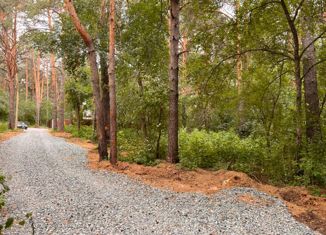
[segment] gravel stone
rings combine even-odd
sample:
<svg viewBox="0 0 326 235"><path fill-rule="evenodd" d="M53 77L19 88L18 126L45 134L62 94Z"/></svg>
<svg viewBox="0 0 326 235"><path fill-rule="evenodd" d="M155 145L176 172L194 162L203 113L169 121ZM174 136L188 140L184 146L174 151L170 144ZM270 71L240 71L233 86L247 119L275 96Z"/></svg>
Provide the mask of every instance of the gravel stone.
<svg viewBox="0 0 326 235"><path fill-rule="evenodd" d="M5 191L5 189L3 185L1 183L0 186L0 194L4 193Z"/></svg>
<svg viewBox="0 0 326 235"><path fill-rule="evenodd" d="M234 188L221 191L209 197L198 193L177 193L154 188L120 174L101 171L93 171L87 168L86 151L78 146L68 143L63 139L50 136L46 130L31 128L23 134L0 144L0 167L7 177L10 190L7 194L7 207L10 214L21 217L30 212L33 214L32 219L23 226L16 225L4 234L20 234L24 235L33 233L42 235L47 234L147 234L242 234L287 234L301 235L317 234L306 226L296 221L288 212L284 203L277 199L251 188ZM239 200L239 195L248 194L269 202L265 205L252 204Z"/></svg>

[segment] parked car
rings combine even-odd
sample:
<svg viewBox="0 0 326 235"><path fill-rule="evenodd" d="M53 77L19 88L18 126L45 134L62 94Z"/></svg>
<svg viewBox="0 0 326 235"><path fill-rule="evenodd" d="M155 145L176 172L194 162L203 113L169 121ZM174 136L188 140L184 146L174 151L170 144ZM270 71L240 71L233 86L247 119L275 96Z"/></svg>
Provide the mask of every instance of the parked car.
<svg viewBox="0 0 326 235"><path fill-rule="evenodd" d="M17 128L27 130L28 129L28 125L26 123L22 122L18 122L17 127Z"/></svg>

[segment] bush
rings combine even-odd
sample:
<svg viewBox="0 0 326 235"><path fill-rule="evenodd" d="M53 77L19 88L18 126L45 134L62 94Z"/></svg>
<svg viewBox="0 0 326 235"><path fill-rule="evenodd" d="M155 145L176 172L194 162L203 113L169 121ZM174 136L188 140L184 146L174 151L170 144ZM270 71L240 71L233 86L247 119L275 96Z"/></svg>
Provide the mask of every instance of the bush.
<svg viewBox="0 0 326 235"><path fill-rule="evenodd" d="M256 164L257 160L265 155L262 144L259 140L255 140L251 138L240 139L236 133L223 131L221 132L211 132L195 130L189 133L184 130L180 130L180 162L182 167L193 169L198 167L203 168L220 169L220 168L250 172Z"/></svg>
<svg viewBox="0 0 326 235"><path fill-rule="evenodd" d="M301 179L305 185L316 185L325 186L326 184L326 148L325 143L321 140L320 142L316 143L306 144L306 148L302 159L300 167L303 171L303 175Z"/></svg>
<svg viewBox="0 0 326 235"><path fill-rule="evenodd" d="M0 122L0 133L4 132L8 130L8 123Z"/></svg>
<svg viewBox="0 0 326 235"><path fill-rule="evenodd" d="M156 157L156 145L155 141L152 141L148 139L144 139L138 132L131 129L125 129L118 132L119 157L119 161L124 161L147 165L154 165L158 163L158 159ZM161 155L163 151L160 151Z"/></svg>
<svg viewBox="0 0 326 235"><path fill-rule="evenodd" d="M91 126L81 126L80 130L78 132L78 129L76 125L68 125L70 126L65 126L65 132L71 133L73 137L75 137L90 140L94 140L95 136L94 138L93 131L93 127Z"/></svg>

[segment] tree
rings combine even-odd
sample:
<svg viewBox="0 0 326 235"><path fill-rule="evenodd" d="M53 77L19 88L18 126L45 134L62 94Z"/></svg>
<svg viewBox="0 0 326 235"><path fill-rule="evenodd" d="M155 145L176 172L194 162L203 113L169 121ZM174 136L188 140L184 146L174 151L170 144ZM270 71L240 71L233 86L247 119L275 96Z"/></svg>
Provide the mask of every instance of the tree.
<svg viewBox="0 0 326 235"><path fill-rule="evenodd" d="M179 28L179 15L180 7L179 0L171 0L170 3L169 26L170 36L170 41L169 48L170 54L169 77L169 88L170 92L169 97L169 115L168 138L168 162L172 163L176 163L179 161L178 156L178 101L179 93L178 89L179 75L179 49L178 51L180 35Z"/></svg>
<svg viewBox="0 0 326 235"><path fill-rule="evenodd" d="M107 143L105 131L104 118L104 112L101 99L99 79L98 67L96 59L96 51L95 46L93 40L81 22L77 14L74 6L72 0L64 0L66 12L68 12L75 27L78 32L83 40L88 50L88 58L91 69L92 75L92 82L94 98L95 105L96 111L96 122L97 134L99 145L98 149L99 155L99 161L108 159L107 147Z"/></svg>
<svg viewBox="0 0 326 235"><path fill-rule="evenodd" d="M50 56L51 75L51 79L52 99L52 127L55 131L58 127L58 121L57 123L58 117L58 87L56 73L55 60L55 56L53 51L51 51ZM50 32L53 32L52 13L51 9L49 9L47 10L48 16L48 24Z"/></svg>
<svg viewBox="0 0 326 235"><path fill-rule="evenodd" d="M33 70L35 90L35 94L36 112L36 127L39 127L40 125L40 114L42 98L41 84L40 67L41 60L39 51L38 53L37 51L37 57L35 62L35 54L34 50L31 52L32 56L33 66Z"/></svg>
<svg viewBox="0 0 326 235"><path fill-rule="evenodd" d="M117 162L117 120L116 114L117 116L116 103L116 99L115 76L115 0L110 0L110 4L109 27L109 85L110 107L110 160L111 164L115 165Z"/></svg>
<svg viewBox="0 0 326 235"><path fill-rule="evenodd" d="M65 121L65 83L65 72L63 66L63 64L60 71L61 73L61 77L59 85L59 97L58 114L58 130L62 132L64 131Z"/></svg>
<svg viewBox="0 0 326 235"><path fill-rule="evenodd" d="M302 24L302 46L305 51L302 56L303 71L304 89L305 104L306 124L306 135L309 142L315 141L319 142L321 135L320 110L317 81L317 72L316 65L317 61L316 56L316 52L314 40L315 40L314 31L313 18L310 16L312 12L308 12L309 5L305 8ZM311 7L312 1L307 1L307 2Z"/></svg>
<svg viewBox="0 0 326 235"><path fill-rule="evenodd" d="M6 81L8 82L9 92L9 125L8 125L10 129L16 129L16 118L15 114L16 110L16 89L17 89L16 85L17 65L17 7L13 5L13 12L10 14L5 11L6 7L1 5L0 15L1 33L0 37L1 43L1 48L4 54L7 71L7 76Z"/></svg>

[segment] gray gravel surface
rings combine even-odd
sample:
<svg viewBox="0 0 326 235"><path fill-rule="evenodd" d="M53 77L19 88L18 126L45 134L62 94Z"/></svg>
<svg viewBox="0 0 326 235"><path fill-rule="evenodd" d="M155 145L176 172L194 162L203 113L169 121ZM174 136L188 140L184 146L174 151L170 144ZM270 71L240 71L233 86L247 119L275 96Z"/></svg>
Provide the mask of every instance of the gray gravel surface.
<svg viewBox="0 0 326 235"><path fill-rule="evenodd" d="M309 234L315 234L310 229L295 220L288 212L284 204L279 200L250 188L236 188L222 191L210 197L195 193L177 193L153 188L120 174L105 172L95 172L86 168L86 151L75 145L68 143L63 139L50 136L45 129L30 129L25 133L0 144L0 166L2 170L8 177L9 190L7 197L9 213L20 216L32 211L33 219L22 227L18 225L4 233L9 234L32 234L33 230L37 234L174 234ZM260 205L242 202L238 197L244 194L249 194L267 203Z"/></svg>

